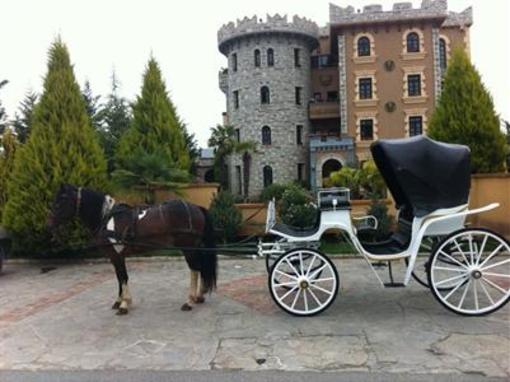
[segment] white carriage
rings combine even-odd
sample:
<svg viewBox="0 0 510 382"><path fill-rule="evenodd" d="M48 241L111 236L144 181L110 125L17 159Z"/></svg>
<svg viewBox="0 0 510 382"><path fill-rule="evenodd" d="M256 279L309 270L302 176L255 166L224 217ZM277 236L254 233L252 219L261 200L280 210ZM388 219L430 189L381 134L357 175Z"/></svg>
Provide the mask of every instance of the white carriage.
<svg viewBox="0 0 510 382"><path fill-rule="evenodd" d="M504 306L510 298L510 244L498 234L483 228L466 227L466 216L488 211L498 207L497 202L474 210L468 208L470 181L469 149L464 146L440 143L422 136L407 139L378 141L371 146L372 156L396 203L398 214L396 229L387 241L366 244L359 239L359 222L365 227L377 228L377 221L373 216L351 217L349 190L344 188L320 190L316 199L320 213L315 227L302 231L276 221L275 201L269 203L265 232L276 237L274 241L259 244L259 254L266 257L269 275L269 287L272 298L279 307L293 315L308 316L320 313L329 307L336 298L340 281L335 264L318 248L324 231L339 230L367 263L383 287L407 286L413 277L429 288L440 303L455 313L472 316L488 314ZM390 262L404 260L407 265L402 283L394 283ZM374 268L373 262L388 261L391 281L385 284Z"/></svg>

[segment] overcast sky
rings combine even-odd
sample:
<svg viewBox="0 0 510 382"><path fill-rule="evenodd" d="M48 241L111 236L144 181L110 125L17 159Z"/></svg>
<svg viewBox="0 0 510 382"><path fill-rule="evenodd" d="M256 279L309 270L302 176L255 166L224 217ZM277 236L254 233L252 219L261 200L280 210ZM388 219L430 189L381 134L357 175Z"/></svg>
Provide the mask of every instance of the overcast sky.
<svg viewBox="0 0 510 382"><path fill-rule="evenodd" d="M195 1L131 0L2 0L0 28L0 80L8 78L9 82L0 95L11 117L28 89L40 92L46 68L46 54L50 44L58 34L68 46L78 80L82 85L87 78L94 92L103 95L109 93L111 73L114 67L121 84L121 94L132 100L140 90L142 73L151 52L160 64L171 96L181 116L196 135L201 145L206 145L210 127L221 122L221 114L225 109L225 98L218 86L218 70L227 63L217 48L216 32L223 23L254 14L265 18L266 13L295 14L312 19L322 26L328 22L328 0L261 0L251 1L229 0ZM474 6L474 24L471 30L472 58L493 96L497 110L505 119L510 119L510 0L449 0L449 10L461 11L470 5ZM376 1L342 0L331 2L343 6L351 4L357 8L373 3L381 3L386 11L394 1ZM420 1L414 0L414 7L419 6Z"/></svg>

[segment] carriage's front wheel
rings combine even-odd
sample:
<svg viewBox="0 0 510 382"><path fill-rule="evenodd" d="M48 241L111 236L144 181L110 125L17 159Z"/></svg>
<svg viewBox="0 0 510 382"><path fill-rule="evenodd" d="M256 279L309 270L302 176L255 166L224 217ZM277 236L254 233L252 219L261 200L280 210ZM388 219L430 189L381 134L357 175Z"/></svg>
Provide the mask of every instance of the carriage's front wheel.
<svg viewBox="0 0 510 382"><path fill-rule="evenodd" d="M327 309L334 301L338 292L339 282L338 274L334 265L328 257L316 250L302 248L291 250L281 255L271 269L268 282L271 295L276 304L286 312L298 316L310 316L318 314Z"/></svg>
<svg viewBox="0 0 510 382"><path fill-rule="evenodd" d="M428 276L429 284L434 295L441 304L450 310L461 315L476 316L488 314L502 308L510 299L510 244L498 234L485 229L468 228L455 232L447 237L437 246L430 259L430 270Z"/></svg>

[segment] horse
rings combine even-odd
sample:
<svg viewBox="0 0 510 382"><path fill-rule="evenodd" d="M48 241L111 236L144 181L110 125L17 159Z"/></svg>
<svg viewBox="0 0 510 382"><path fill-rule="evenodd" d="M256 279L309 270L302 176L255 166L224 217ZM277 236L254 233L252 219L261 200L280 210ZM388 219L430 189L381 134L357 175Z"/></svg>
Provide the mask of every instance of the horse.
<svg viewBox="0 0 510 382"><path fill-rule="evenodd" d="M78 218L94 237L95 244L109 256L117 277L119 288L118 295L112 307L120 315L127 315L132 299L128 286L128 275L125 260L127 256L147 251L149 247L172 247L181 248L190 271L190 284L188 298L181 308L182 311L191 311L194 304L205 303L205 294L216 289L217 273L217 258L213 224L209 214L205 208L180 200L170 200L158 205L143 207L132 207L126 204L117 203L110 195L89 189L68 184L62 184L55 196L48 218L48 227L52 231L61 225Z"/></svg>

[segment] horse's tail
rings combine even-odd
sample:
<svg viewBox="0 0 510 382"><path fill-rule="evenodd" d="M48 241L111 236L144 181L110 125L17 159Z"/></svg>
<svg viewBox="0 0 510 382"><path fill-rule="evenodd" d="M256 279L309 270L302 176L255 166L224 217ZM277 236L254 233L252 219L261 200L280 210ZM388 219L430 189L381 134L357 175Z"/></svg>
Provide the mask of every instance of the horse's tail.
<svg viewBox="0 0 510 382"><path fill-rule="evenodd" d="M204 246L207 250L197 258L200 266L200 272L202 281L205 291L210 292L216 288L217 274L217 260L216 243L213 223L210 215L207 209L200 207L205 219L205 224L202 241Z"/></svg>

